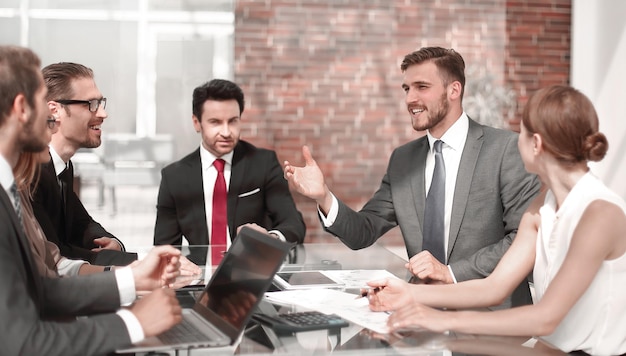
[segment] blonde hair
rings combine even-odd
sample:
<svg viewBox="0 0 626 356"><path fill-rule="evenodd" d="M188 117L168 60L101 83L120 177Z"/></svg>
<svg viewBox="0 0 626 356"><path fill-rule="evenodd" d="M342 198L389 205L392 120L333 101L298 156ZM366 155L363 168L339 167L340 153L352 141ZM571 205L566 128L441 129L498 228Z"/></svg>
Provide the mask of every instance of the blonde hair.
<svg viewBox="0 0 626 356"><path fill-rule="evenodd" d="M39 170L40 163L38 161L36 156L42 152L22 152L14 169L15 181L18 189L24 192L28 197L32 199L34 192L32 187L37 185L40 177Z"/></svg>

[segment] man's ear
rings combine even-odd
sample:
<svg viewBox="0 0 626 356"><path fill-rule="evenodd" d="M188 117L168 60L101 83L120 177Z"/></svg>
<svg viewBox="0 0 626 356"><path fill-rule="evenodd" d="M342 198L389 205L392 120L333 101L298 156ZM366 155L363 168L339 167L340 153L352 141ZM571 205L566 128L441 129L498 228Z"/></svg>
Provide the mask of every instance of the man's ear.
<svg viewBox="0 0 626 356"><path fill-rule="evenodd" d="M459 98L461 94L462 88L461 83L458 81L454 81L448 85L448 97L451 99L455 100Z"/></svg>
<svg viewBox="0 0 626 356"><path fill-rule="evenodd" d="M58 120L59 118L59 104L53 101L48 101L47 103L50 113L54 118Z"/></svg>
<svg viewBox="0 0 626 356"><path fill-rule="evenodd" d="M24 94L20 93L14 98L13 105L13 110L16 114L19 120L23 124L27 122L31 111L32 110L29 105Z"/></svg>
<svg viewBox="0 0 626 356"><path fill-rule="evenodd" d="M196 132L200 133L201 131L201 125L199 119L194 115L192 115L192 120L194 127L196 131Z"/></svg>

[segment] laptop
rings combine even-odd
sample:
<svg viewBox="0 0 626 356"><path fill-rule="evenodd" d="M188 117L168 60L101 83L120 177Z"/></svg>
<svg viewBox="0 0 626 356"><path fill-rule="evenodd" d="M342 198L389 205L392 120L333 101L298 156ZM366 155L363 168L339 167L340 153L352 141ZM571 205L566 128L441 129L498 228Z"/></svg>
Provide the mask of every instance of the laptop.
<svg viewBox="0 0 626 356"><path fill-rule="evenodd" d="M293 245L279 240L245 226L239 233L202 293L197 299L193 308L183 308L183 322L155 337L150 337L131 347L116 351L120 353L155 351L162 350L219 347L232 345L239 339L257 306L272 283L273 278Z"/></svg>

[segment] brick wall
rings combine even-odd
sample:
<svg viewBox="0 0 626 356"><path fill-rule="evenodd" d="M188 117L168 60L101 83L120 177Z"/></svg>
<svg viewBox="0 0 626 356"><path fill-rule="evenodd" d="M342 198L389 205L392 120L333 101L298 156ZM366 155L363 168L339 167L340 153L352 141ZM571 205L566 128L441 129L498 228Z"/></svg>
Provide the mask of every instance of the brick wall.
<svg viewBox="0 0 626 356"><path fill-rule="evenodd" d="M235 79L245 90L247 103L242 136L259 146L275 149L280 159L302 164L301 145L309 145L332 191L349 206L359 209L378 187L393 148L423 135L412 130L404 104L399 65L404 55L421 47L434 45L454 48L462 54L472 75L489 78L498 86L506 84L521 92L519 100L526 100L528 93L542 85L566 81L569 73L569 0L529 1L481 0L450 0L428 1L404 0L236 0L235 49ZM295 194L296 203L307 224L309 242L332 239L320 227L314 202ZM400 242L399 229L393 229L382 241L396 243Z"/></svg>
<svg viewBox="0 0 626 356"><path fill-rule="evenodd" d="M513 130L519 131L519 120L524 105L532 93L538 89L553 84L569 84L571 33L571 0L519 0L506 2L507 22L506 29L508 38L505 53L506 73L506 82L518 95L517 117L509 124Z"/></svg>

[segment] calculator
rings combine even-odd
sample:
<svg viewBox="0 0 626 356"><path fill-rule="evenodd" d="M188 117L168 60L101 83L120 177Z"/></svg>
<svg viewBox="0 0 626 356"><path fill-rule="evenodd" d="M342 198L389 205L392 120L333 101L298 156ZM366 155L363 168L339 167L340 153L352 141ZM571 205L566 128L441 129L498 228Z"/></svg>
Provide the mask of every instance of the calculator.
<svg viewBox="0 0 626 356"><path fill-rule="evenodd" d="M326 314L316 311L307 311L305 312L300 312L272 315L257 313L253 315L253 319L269 326L276 331L287 332L294 332L342 328L350 325L345 319L333 314Z"/></svg>

